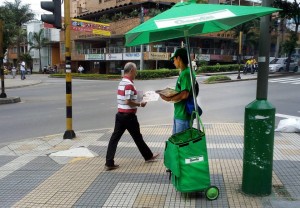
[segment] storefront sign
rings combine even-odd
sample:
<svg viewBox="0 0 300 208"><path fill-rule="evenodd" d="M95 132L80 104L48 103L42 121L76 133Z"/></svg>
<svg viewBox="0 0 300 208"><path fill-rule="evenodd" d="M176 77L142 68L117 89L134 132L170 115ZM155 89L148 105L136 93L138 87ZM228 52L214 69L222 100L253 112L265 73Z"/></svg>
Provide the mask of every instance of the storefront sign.
<svg viewBox="0 0 300 208"><path fill-rule="evenodd" d="M105 54L85 54L85 60L105 60Z"/></svg>
<svg viewBox="0 0 300 208"><path fill-rule="evenodd" d="M210 61L211 59L210 54L195 54L195 56L196 60L201 61Z"/></svg>
<svg viewBox="0 0 300 208"><path fill-rule="evenodd" d="M148 59L151 60L169 60L169 53L157 52L149 52L149 56Z"/></svg>
<svg viewBox="0 0 300 208"><path fill-rule="evenodd" d="M140 53L123 53L123 60L140 60L141 56L140 57Z"/></svg>
<svg viewBox="0 0 300 208"><path fill-rule="evenodd" d="M122 53L112 53L110 54L106 54L106 60L122 60Z"/></svg>

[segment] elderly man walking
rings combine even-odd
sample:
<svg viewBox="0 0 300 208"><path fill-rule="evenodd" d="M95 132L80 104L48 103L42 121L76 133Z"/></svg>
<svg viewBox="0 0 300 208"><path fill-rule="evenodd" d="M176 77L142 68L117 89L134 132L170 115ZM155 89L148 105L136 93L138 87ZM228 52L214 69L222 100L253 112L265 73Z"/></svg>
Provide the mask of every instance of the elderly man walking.
<svg viewBox="0 0 300 208"><path fill-rule="evenodd" d="M110 139L108 146L106 157L106 162L105 166L106 170L113 170L119 168L119 165L115 164L114 159L118 143L126 129L128 130L145 161L146 162L150 162L154 161L159 156L159 152L154 154L152 152L143 139L140 129L139 123L136 115L137 107L145 107L148 102L137 102L137 91L134 85L133 81L137 74L137 69L136 64L129 62L124 66L124 76L119 84L117 93L118 111L115 118L115 124L114 131Z"/></svg>

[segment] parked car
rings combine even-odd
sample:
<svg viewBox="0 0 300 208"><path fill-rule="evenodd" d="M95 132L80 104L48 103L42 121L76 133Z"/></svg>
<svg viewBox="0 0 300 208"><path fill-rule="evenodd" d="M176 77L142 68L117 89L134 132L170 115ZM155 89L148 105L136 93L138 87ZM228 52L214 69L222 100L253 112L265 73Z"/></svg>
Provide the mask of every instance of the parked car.
<svg viewBox="0 0 300 208"><path fill-rule="evenodd" d="M279 72L284 71L286 70L287 58L287 57L283 58L276 58L272 60L269 64L269 72ZM297 72L298 70L298 62L297 62L293 59L291 59L290 62L289 71Z"/></svg>

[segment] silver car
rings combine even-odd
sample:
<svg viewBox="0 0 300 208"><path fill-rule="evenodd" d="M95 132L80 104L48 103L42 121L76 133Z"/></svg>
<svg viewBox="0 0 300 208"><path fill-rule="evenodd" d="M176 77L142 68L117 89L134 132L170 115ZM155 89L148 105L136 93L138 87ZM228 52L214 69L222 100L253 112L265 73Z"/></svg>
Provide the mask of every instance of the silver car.
<svg viewBox="0 0 300 208"><path fill-rule="evenodd" d="M272 60L269 64L269 72L277 72L286 71L287 57L283 58L276 58ZM298 70L298 63L293 59L291 59L290 62L289 71L297 72Z"/></svg>

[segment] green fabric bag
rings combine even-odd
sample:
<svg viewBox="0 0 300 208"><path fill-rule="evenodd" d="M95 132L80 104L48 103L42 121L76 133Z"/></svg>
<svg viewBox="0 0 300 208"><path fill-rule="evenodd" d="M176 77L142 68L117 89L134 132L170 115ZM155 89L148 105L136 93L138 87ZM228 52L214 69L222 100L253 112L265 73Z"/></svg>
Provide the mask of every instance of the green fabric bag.
<svg viewBox="0 0 300 208"><path fill-rule="evenodd" d="M172 135L166 143L164 155L164 165L171 171L172 175L172 183L178 191L183 192L192 192L204 190L210 186L210 179L208 159L207 153L206 140L203 125L198 114L196 114L202 127L203 131L196 129L192 127L182 132Z"/></svg>

